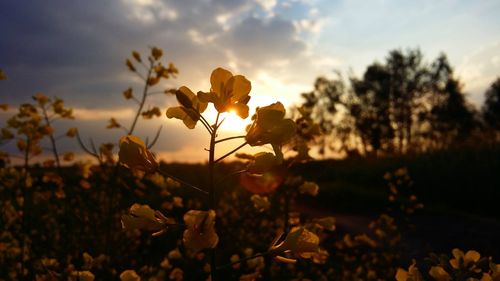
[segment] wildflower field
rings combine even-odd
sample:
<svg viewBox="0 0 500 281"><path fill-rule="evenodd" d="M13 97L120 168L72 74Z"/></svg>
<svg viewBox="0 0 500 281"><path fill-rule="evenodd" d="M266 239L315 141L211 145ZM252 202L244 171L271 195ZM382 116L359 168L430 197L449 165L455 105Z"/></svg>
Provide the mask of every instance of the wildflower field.
<svg viewBox="0 0 500 281"><path fill-rule="evenodd" d="M75 118L73 110L59 98L37 93L28 102L17 105L0 104L6 118L1 131L2 155L0 169L0 280L298 280L500 280L500 215L498 204L500 180L499 118L498 103L500 99L499 82L492 83L483 113L476 112L465 103L444 56L440 56L424 74L430 79L422 85L422 100L430 92L440 97L429 112L419 107L414 111L421 117L417 125L402 117L397 104L406 105L401 99L377 96L387 79L382 75L394 75L377 65L368 68L363 80L351 79L352 91L342 92L347 86L341 77L331 80L319 77L312 92L303 94L303 103L288 109L278 100L251 111L248 105L254 85L245 75L220 67L207 74L209 88L165 87L163 83L182 74L173 63L165 61L162 48L151 47L144 55L134 50L125 63L131 75L142 81L142 88L125 88L123 98L132 105L134 114L130 122L110 116L107 129L122 131L122 137L107 143L97 143L72 125L61 130L60 122L70 122ZM197 148L206 152L206 160L199 164L174 163L155 154L160 135L170 133L161 127L146 136L136 134L137 128L152 119L175 119L188 130L202 130L206 140ZM224 136L220 133L231 116L250 122L239 134ZM165 108L150 104L151 97L158 94L175 101L176 105ZM413 61L418 51L392 54L392 58ZM65 151L64 142L78 142L80 151ZM343 157L325 159L328 152L342 153ZM257 149L255 153L241 152L246 147ZM344 116L340 122L336 116L339 112ZM9 78L2 70L0 78ZM215 115L206 114L210 107Z"/></svg>

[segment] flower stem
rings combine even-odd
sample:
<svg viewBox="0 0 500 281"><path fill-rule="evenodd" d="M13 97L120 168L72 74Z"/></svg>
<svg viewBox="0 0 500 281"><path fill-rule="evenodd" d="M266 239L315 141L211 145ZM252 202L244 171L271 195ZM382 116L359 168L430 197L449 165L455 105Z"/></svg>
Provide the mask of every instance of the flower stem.
<svg viewBox="0 0 500 281"><path fill-rule="evenodd" d="M227 175L217 181L216 184L217 185L223 182L233 176L234 176L244 173L248 171L247 169L243 169L245 170L240 170Z"/></svg>
<svg viewBox="0 0 500 281"><path fill-rule="evenodd" d="M56 163L57 169L60 170L60 162L59 155L57 150L56 141L52 132L51 134L50 132L49 137L51 144L52 150ZM41 107L44 119L46 123L46 126L50 127L51 125L51 123L49 119L45 105L41 105L40 107Z"/></svg>
<svg viewBox="0 0 500 281"><path fill-rule="evenodd" d="M206 119L205 119L201 113L198 113L199 117L200 117L200 121L204 126L211 135L213 132L213 130Z"/></svg>
<svg viewBox="0 0 500 281"><path fill-rule="evenodd" d="M214 171L216 161L215 160L215 141L217 134L218 124L220 113L218 113L216 119L213 129L211 133L209 152L209 161L208 165L209 173L209 188L208 209L215 211L216 207L215 206L215 190ZM216 273L217 269L216 264L216 252L215 248L209 249L211 272L210 270L211 277L211 281L216 281Z"/></svg>
<svg viewBox="0 0 500 281"><path fill-rule="evenodd" d="M245 142L244 143L227 153L216 160L215 159L215 163L217 163L221 161L227 157L234 153L245 146L246 145L249 143Z"/></svg>
<svg viewBox="0 0 500 281"><path fill-rule="evenodd" d="M208 192L187 182L176 177L158 168L157 171L161 174L167 177L169 177L178 182L182 184L192 188L198 191L207 195L208 193Z"/></svg>
<svg viewBox="0 0 500 281"><path fill-rule="evenodd" d="M151 61L148 70L147 75L145 81L145 83L143 91L142 98L139 104L139 108L138 109L135 117L131 127L130 128L128 132L128 135L131 135L133 132L135 128L137 122L145 103L149 86L149 78L152 72L153 68L153 64Z"/></svg>
<svg viewBox="0 0 500 281"><path fill-rule="evenodd" d="M244 135L240 135L242 136L235 136L229 137L222 139L220 139L215 141L216 144L222 142L234 139L243 138L247 137Z"/></svg>

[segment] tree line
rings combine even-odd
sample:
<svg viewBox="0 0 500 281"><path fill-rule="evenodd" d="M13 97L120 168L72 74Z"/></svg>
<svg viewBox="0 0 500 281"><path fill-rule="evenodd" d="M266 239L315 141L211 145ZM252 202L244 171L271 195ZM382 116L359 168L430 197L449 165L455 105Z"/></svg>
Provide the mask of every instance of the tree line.
<svg viewBox="0 0 500 281"><path fill-rule="evenodd" d="M496 142L500 141L500 77L496 79L485 93L485 102L479 110L467 101L461 81L456 77L446 55L442 53L432 63L426 63L420 49L391 50L383 63L375 62L368 66L361 78L351 75L346 79L338 72L334 79L322 77L316 79L313 90L302 94L301 110L306 110L320 125L325 134L318 142L320 155L329 151L344 156L367 156L372 157L413 153L422 153L472 144Z"/></svg>

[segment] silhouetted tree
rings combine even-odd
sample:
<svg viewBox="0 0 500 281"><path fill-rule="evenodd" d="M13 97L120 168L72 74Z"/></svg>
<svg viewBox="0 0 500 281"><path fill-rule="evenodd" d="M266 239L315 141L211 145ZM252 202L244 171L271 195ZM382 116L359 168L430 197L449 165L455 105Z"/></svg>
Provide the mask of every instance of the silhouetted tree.
<svg viewBox="0 0 500 281"><path fill-rule="evenodd" d="M390 96L391 76L385 67L379 64L373 64L367 68L362 80L351 78L352 92L353 95L352 102L347 104L350 114L354 119L356 130L361 138L365 153L376 156L380 150L392 150L392 142L394 135L394 130L391 124L390 115L391 107Z"/></svg>
<svg viewBox="0 0 500 281"><path fill-rule="evenodd" d="M417 116L416 110L419 106L418 102L420 97L426 92L428 70L422 61L422 53L417 49L409 49L405 54L400 50L394 50L390 52L386 62L386 68L390 75L389 97L391 104L391 120L394 127L396 139L400 153L411 150L414 120Z"/></svg>
<svg viewBox="0 0 500 281"><path fill-rule="evenodd" d="M500 76L495 82L491 84L491 85L485 94L485 100L484 104L482 108L482 116L487 126L495 132L497 141L500 137L500 80Z"/></svg>
<svg viewBox="0 0 500 281"><path fill-rule="evenodd" d="M446 55L442 54L431 64L429 86L430 91L426 103L430 104L430 109L426 115L427 119L419 120L422 124L429 122L428 142L423 142L419 145L434 148L445 148L451 145L457 145L463 142L470 136L473 129L479 124L476 118L476 113L473 107L466 102L464 94L461 90L461 86L459 81L453 77L453 70L448 61Z"/></svg>
<svg viewBox="0 0 500 281"><path fill-rule="evenodd" d="M321 123L324 132L329 135L323 139L323 146L351 155L353 151L369 156L385 155L394 153L423 152L430 149L442 149L465 143L478 123L475 109L467 103L459 81L453 75L453 70L444 54L440 55L432 64L424 64L421 52L417 49L411 49L405 52L398 50L391 51L384 63L374 63L368 66L362 78L350 77L350 88L346 87L340 73L336 79L330 80L322 77L317 79L312 92L302 94L304 101L302 106L313 112L312 117ZM498 115L487 114L497 117L488 117L500 127L500 97L498 93L500 81L489 94L492 111Z"/></svg>
<svg viewBox="0 0 500 281"><path fill-rule="evenodd" d="M324 77L318 77L315 82L313 91L300 94L304 100L302 107L310 112L313 119L320 124L323 135L318 141L319 145L319 153L323 155L327 147L334 150L335 144L346 144L348 143L347 139L350 134L350 126L341 126L341 124L338 120L338 117L344 109L345 100L343 100L345 96L346 87L341 75L337 72L337 77L333 79L328 79ZM341 140L333 144L335 137L339 137ZM348 149L346 147L342 147L340 150ZM344 131L347 127L348 131Z"/></svg>

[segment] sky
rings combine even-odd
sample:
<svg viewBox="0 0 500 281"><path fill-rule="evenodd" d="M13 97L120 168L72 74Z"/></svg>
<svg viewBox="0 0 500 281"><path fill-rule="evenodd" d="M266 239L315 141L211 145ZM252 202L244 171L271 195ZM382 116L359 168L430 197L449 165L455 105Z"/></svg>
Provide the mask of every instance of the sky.
<svg viewBox="0 0 500 281"><path fill-rule="evenodd" d="M469 101L479 107L486 89L500 74L500 1L430 0L282 0L97 0L75 1L62 0L30 1L4 0L0 2L0 68L6 72L8 80L0 82L0 103L19 104L28 101L38 92L63 98L67 105L75 109L76 121L59 122L56 129L62 132L69 127L78 127L85 140L91 138L98 142L117 142L123 131L104 129L111 116L129 127L136 107L134 103L124 100L121 93L130 86L139 93L142 82L127 70L124 63L134 49L145 55L151 45L164 49L164 63L173 62L180 72L177 78L168 80L156 89L175 88L184 85L196 91L210 89L209 77L212 70L221 67L245 76L252 82L250 107L263 106L278 100L288 107L300 101L300 93L312 90L315 78L319 76L333 77L336 70L344 74L361 76L366 66L376 61L383 62L389 51L395 49L420 48L428 63L444 51L462 82ZM146 106L159 106L163 117L150 121L140 121L136 134L143 138L152 137L159 126L163 126L162 134L154 150L163 160L170 161L195 162L206 160L207 133L199 126L193 130L186 129L179 120L168 120L164 114L167 108L177 104L172 96L154 95ZM247 120L240 120L236 117L228 117L223 136L242 134ZM60 143L62 150L80 151L73 140ZM13 113L12 109L0 115L0 125ZM221 153L240 143L235 142L221 148ZM213 110L208 110L208 117L213 117Z"/></svg>

